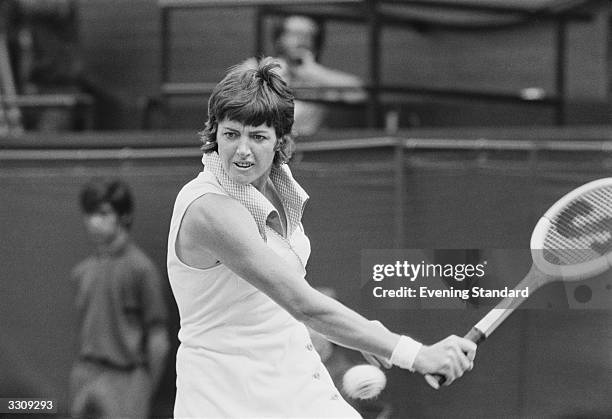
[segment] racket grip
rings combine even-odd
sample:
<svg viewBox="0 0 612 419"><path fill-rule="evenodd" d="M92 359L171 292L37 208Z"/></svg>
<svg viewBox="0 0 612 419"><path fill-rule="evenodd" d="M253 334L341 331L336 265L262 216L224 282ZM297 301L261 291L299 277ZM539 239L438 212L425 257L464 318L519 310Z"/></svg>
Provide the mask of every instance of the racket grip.
<svg viewBox="0 0 612 419"><path fill-rule="evenodd" d="M463 337L466 339L470 340L476 344L477 346L481 343L486 339L486 335L476 327L474 327Z"/></svg>
<svg viewBox="0 0 612 419"><path fill-rule="evenodd" d="M463 338L470 340L478 345L486 339L486 335L481 331L474 326ZM437 389L446 381L446 377L442 375L438 374L426 374L425 379L430 386Z"/></svg>

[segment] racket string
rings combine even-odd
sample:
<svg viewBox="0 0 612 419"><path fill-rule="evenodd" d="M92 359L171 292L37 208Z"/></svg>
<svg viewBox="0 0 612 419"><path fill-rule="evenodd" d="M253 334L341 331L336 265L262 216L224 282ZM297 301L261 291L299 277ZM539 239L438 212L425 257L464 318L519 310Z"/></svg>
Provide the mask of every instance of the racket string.
<svg viewBox="0 0 612 419"><path fill-rule="evenodd" d="M606 186L588 192L578 197L567 205L558 215L551 220L552 224L544 240L544 256L549 262L560 265L570 265L587 262L612 252L612 186Z"/></svg>

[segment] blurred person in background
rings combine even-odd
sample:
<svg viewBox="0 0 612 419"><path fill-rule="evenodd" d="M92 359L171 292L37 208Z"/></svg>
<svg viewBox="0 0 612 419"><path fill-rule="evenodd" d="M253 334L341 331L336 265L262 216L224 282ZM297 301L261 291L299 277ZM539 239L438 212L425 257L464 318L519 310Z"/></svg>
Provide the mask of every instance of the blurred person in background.
<svg viewBox="0 0 612 419"><path fill-rule="evenodd" d="M364 364L364 357L368 360L367 355L338 345L330 341L323 335L308 327L308 331L313 345L330 375L334 383L341 393L342 397L362 415L364 419L374 418L377 419L389 419L393 411L391 403L382 398L378 398L361 400L350 397L343 387L343 379L348 370L357 365ZM329 297L339 301L337 293L335 289L331 287L317 287L316 289L323 294Z"/></svg>
<svg viewBox="0 0 612 419"><path fill-rule="evenodd" d="M83 67L79 49L78 4L77 0L0 0L10 13L6 18L10 21L7 33L12 67L14 75L17 93L21 95L77 95L83 91ZM85 122L79 120L78 115L71 106L43 106L24 108L24 124L26 128L44 132L64 131L82 128Z"/></svg>
<svg viewBox="0 0 612 419"><path fill-rule="evenodd" d="M324 41L323 26L311 18L304 16L291 16L284 19L273 28L273 36L274 54L281 64L282 74L291 87L296 88L304 87L315 89L305 93L315 99L311 101L295 100L295 128L297 133L303 135L313 135L324 123L328 108L321 102L333 102L356 103L363 102L367 97L362 80L355 75L326 67L319 63Z"/></svg>
<svg viewBox="0 0 612 419"><path fill-rule="evenodd" d="M86 184L80 192L80 204L88 237L95 249L94 254L76 266L72 274L72 281L76 291L76 305L80 321L78 357L71 373L71 413L73 417L114 418L122 417L139 418L148 417L150 403L162 375L169 346L169 340L166 328L167 316L160 274L154 263L129 237L133 218L133 201L131 192L123 181L111 179L98 179Z"/></svg>

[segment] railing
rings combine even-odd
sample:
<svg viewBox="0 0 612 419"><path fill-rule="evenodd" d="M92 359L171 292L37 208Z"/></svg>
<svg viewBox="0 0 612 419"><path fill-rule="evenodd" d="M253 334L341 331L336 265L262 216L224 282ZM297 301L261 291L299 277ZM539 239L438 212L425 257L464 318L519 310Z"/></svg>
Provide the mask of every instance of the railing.
<svg viewBox="0 0 612 419"><path fill-rule="evenodd" d="M486 161L488 152L524 152L527 165L531 174L536 177L539 154L545 152L579 152L598 153L602 159L612 159L612 129L600 127L584 140L526 139L519 140L484 138L429 138L406 135L393 136L389 135L364 138L343 138L325 141L308 141L299 143L298 158L308 153L322 153L338 151L378 149L390 149L388 166L381 166L393 173L394 227L394 243L397 248L402 248L404 241L404 234L406 175L406 168L411 166L411 157L420 151L474 151L479 153L474 159L478 165ZM68 142L68 148L29 149L22 146L10 148L0 149L0 165L11 163L42 161L79 161L98 160L141 161L152 159L191 159L198 160L202 154L193 135L193 142L182 142L180 146L168 145L168 139L173 135L166 133L159 133L155 136L166 139L166 144L146 147L138 146L121 146L119 141L111 148L101 140L98 148L78 148L78 144ZM146 140L147 134L131 134L132 140L125 143L138 144L138 139ZM557 130L550 130L549 137L554 137ZM112 133L112 137L117 138L122 136Z"/></svg>
<svg viewBox="0 0 612 419"><path fill-rule="evenodd" d="M367 107L368 127L376 127L380 125L381 94L391 92L406 96L415 95L455 99L473 99L530 105L552 106L555 110L554 123L562 126L565 122L567 43L567 30L569 22L589 20L592 14L583 11L582 6L598 2L581 0L550 2L538 7L523 7L505 6L499 2L492 3L480 2L457 2L441 0L327 0L158 0L161 16L161 63L160 100L174 96L197 95L208 95L213 87L208 83L178 83L170 81L170 15L173 10L219 7L255 7L257 19L253 57L263 54L265 23L266 16L300 14L307 15L323 20L347 21L364 23L367 27L368 37L367 55L368 59L368 82L365 88L369 93L367 102L361 104ZM505 92L452 89L439 89L421 86L399 85L385 85L381 79L380 57L381 45L381 30L384 25L393 25L411 29L435 28L449 30L498 30L510 26L523 25L545 20L555 23L554 49L555 53L554 68L555 92L531 97L520 92ZM416 15L399 14L385 9L385 6L408 8L413 7L438 10L487 13L498 18L490 25L474 22L461 23L440 21ZM306 100L334 102L318 96L306 87L296 97ZM498 21L500 17L506 19L502 22Z"/></svg>

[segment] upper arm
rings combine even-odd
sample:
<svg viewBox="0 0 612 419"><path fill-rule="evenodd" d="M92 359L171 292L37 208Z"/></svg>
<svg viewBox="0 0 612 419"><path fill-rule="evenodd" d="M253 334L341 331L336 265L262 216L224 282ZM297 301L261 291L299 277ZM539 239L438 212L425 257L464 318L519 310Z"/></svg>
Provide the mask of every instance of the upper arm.
<svg viewBox="0 0 612 419"><path fill-rule="evenodd" d="M188 209L183 220L182 228L192 242L197 242L202 249L211 254L235 273L266 294L296 317L300 317L302 308L316 292L310 287L301 274L292 268L267 246L260 235L257 225L248 210L237 201L227 196L215 194L206 194L196 200Z"/></svg>
<svg viewBox="0 0 612 419"><path fill-rule="evenodd" d="M348 309L338 302L313 289L306 281L302 273L288 264L263 241L253 218L246 208L232 198L222 195L206 194L196 200L186 214L184 226L189 229L189 234L201 241L203 247L235 273L267 295L299 321L302 321L331 340L344 345L368 351L385 356L389 356L396 342L392 342L396 336L389 333L373 332L379 328L374 328L367 319Z"/></svg>

